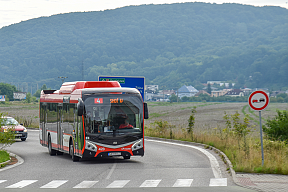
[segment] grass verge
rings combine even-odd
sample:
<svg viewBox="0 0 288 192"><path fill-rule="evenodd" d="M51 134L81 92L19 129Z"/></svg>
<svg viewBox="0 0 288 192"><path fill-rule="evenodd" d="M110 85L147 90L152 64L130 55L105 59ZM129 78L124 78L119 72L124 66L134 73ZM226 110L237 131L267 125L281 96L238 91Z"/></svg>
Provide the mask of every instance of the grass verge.
<svg viewBox="0 0 288 192"><path fill-rule="evenodd" d="M11 158L10 157L9 153L4 150L0 150L0 163L2 163L7 161ZM5 165L0 165L3 166Z"/></svg>
<svg viewBox="0 0 288 192"><path fill-rule="evenodd" d="M249 135L245 140L245 141L237 139L237 136L230 133L225 132L225 129L216 128L208 132L199 132L191 134L187 133L187 128L177 129L172 127L166 123L166 128L162 126L161 129L152 126L146 127L145 132L145 136L157 137L171 139L194 142L201 143L215 147L224 152L231 162L235 171L238 172L256 173L260 173L279 174L288 175L288 145L284 142L276 141L264 140L264 166L262 166L262 160L260 138L254 137Z"/></svg>

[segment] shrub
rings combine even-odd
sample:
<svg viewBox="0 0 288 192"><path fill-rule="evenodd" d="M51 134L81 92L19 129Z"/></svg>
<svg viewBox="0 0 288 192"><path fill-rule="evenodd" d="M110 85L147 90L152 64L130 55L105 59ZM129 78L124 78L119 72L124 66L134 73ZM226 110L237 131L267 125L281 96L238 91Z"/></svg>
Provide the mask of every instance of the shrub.
<svg viewBox="0 0 288 192"><path fill-rule="evenodd" d="M284 141L288 142L288 111L277 111L277 116L271 120L270 119L268 120L267 121L266 125L263 125L263 131L267 134L268 138L275 141L277 140Z"/></svg>
<svg viewBox="0 0 288 192"><path fill-rule="evenodd" d="M15 131L13 127L12 128L2 129L2 127L4 124L3 114L1 112L0 115L0 150L1 150L9 146L10 145L12 145L15 141Z"/></svg>

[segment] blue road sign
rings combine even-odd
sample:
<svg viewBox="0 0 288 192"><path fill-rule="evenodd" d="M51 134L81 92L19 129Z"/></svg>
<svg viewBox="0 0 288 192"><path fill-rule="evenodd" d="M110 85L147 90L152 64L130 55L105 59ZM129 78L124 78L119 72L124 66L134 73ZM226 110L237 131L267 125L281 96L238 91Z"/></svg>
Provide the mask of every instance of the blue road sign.
<svg viewBox="0 0 288 192"><path fill-rule="evenodd" d="M138 89L142 97L142 98L144 102L145 94L144 90L145 84L145 77L133 76L99 76L98 79L100 81L118 81L120 83L121 87L134 88Z"/></svg>

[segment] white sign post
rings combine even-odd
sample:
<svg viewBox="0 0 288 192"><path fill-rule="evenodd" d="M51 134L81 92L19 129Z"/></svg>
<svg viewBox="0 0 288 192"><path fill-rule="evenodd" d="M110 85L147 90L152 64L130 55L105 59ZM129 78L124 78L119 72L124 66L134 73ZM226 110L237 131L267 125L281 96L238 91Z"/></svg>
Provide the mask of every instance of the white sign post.
<svg viewBox="0 0 288 192"><path fill-rule="evenodd" d="M250 94L248 101L249 105L253 110L258 111L259 111L260 129L261 148L262 158L262 167L264 164L264 160L263 143L262 131L261 116L261 111L265 109L268 106L269 102L269 98L266 92L262 91L254 91L254 92Z"/></svg>

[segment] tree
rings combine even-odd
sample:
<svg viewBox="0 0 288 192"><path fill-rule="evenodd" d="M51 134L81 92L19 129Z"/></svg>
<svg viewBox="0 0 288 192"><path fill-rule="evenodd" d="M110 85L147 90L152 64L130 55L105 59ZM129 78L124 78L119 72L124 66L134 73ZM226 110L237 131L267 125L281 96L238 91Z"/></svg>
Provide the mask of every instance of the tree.
<svg viewBox="0 0 288 192"><path fill-rule="evenodd" d="M177 96L174 94L172 94L169 99L171 103L172 102L177 102Z"/></svg>
<svg viewBox="0 0 288 192"><path fill-rule="evenodd" d="M210 83L208 83L207 91L210 95L211 94L211 90L212 91Z"/></svg>
<svg viewBox="0 0 288 192"><path fill-rule="evenodd" d="M9 99L9 100L13 100L13 93L17 91L16 87L13 85L12 85L5 83L0 83L0 91L2 95L6 95Z"/></svg>

